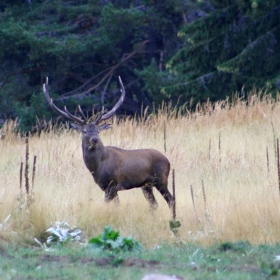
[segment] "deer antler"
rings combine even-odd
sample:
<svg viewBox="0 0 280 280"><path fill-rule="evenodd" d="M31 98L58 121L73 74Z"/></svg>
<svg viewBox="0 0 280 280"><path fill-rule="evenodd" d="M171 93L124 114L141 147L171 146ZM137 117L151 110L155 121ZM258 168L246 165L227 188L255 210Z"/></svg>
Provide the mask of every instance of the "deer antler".
<svg viewBox="0 0 280 280"><path fill-rule="evenodd" d="M86 122L86 120L84 120L73 115L67 110L66 106L64 107L64 111L60 109L53 103L53 99L49 97L48 82L48 76L46 79L46 83L43 84L43 91L47 101L51 107L52 108L58 113L66 118L71 120L80 124L85 124ZM80 107L79 109L80 113L82 111ZM82 116L85 118L84 114L82 112Z"/></svg>
<svg viewBox="0 0 280 280"><path fill-rule="evenodd" d="M76 116L72 114L67 110L66 106L64 107L64 111L60 109L53 103L53 99L49 97L48 82L48 76L46 79L46 83L43 84L43 91L46 99L50 106L58 113L66 118L78 123L82 125L86 124L88 120L85 116L79 104L78 109L83 118L83 119ZM119 76L119 80L121 87L120 91L122 93L120 98L118 101L110 111L106 113L104 113L103 109L102 111L95 121L96 124L98 124L102 121L106 120L112 117L123 102L125 97L125 90L121 79Z"/></svg>
<svg viewBox="0 0 280 280"><path fill-rule="evenodd" d="M125 96L125 90L121 79L119 75L119 80L121 87L120 92L121 90L121 94L122 92L120 99L118 101L110 111L104 114L100 114L100 115L95 122L97 124L98 124L102 121L106 120L112 117L120 106L121 106L124 100Z"/></svg>

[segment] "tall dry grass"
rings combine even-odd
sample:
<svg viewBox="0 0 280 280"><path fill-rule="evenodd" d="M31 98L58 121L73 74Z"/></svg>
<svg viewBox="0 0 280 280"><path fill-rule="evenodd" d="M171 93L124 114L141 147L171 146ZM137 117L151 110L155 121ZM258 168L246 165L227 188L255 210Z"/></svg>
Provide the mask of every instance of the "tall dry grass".
<svg viewBox="0 0 280 280"><path fill-rule="evenodd" d="M275 154L275 141L280 135L280 104L268 96L261 98L257 94L250 96L248 103L238 100L232 106L226 101L198 106L196 111L191 113L185 108L174 110L164 106L154 114L149 115L145 111L141 120L128 119L117 124L115 119L113 129L100 133L104 145L112 145L127 149L154 148L163 152L166 144L166 155L169 159L176 175L177 218L182 224L177 237L173 236L168 228L171 215L166 202L155 189L155 195L160 207L152 214L140 189L119 192L120 206L104 204L104 194L96 184L83 163L80 134L62 128L29 138L30 169L31 178L33 156L37 155L36 174L33 190L33 197L30 207L26 207L24 177L20 192L20 164L25 161L25 141L19 134L13 133L9 123L0 132L5 136L0 142L0 222L12 213L8 225L0 231L0 241L26 243L32 242L33 238L43 238L46 229L58 221L67 221L70 225L82 228L85 239L102 233L104 226L111 225L125 236L131 235L148 248L165 241L192 241L208 245L218 241L248 240L254 244L279 242L280 236L280 199L277 174L277 162ZM194 208L190 190L192 185L193 191ZM166 143L164 137L164 126L166 126ZM170 175L169 182L169 190L172 184ZM206 196L203 195L203 185Z"/></svg>

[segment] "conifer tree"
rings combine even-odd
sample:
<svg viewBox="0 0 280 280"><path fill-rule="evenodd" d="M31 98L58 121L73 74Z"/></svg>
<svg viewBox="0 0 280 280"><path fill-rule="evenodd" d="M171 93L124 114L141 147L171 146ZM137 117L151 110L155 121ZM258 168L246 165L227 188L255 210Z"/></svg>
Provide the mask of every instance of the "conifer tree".
<svg viewBox="0 0 280 280"><path fill-rule="evenodd" d="M190 0L185 1L177 0L152 1L148 0L133 1L129 0L113 1L85 0L74 1L60 0L47 1L43 0L29 1L18 0L14 1L3 0L0 5L0 121L7 118L19 118L23 129L29 129L36 120L35 116L49 119L49 115L53 114L45 104L42 93L42 85L48 75L55 100L58 106L66 105L69 110L74 111L77 104L81 104L86 112L91 113L93 104L96 104L95 110L104 106L108 107L115 102L119 95L117 75L121 76L127 90L125 103L121 108L128 114L133 114L140 111L142 106L152 104L153 98L160 93L156 87L151 94L145 87L146 80L139 73L155 63L157 69L164 70L164 63L178 50L180 45L177 33L186 14Z"/></svg>
<svg viewBox="0 0 280 280"><path fill-rule="evenodd" d="M169 75L169 83L161 89L166 96L176 99L181 95L184 102L191 100L195 103L199 101L223 99L242 89L247 92L254 88L268 89L272 91L280 88L280 0L264 1L253 0L247 1L233 0L229 1L223 0L210 0L207 14L201 18L188 25L184 26L179 33L185 44L172 58L168 63Z"/></svg>

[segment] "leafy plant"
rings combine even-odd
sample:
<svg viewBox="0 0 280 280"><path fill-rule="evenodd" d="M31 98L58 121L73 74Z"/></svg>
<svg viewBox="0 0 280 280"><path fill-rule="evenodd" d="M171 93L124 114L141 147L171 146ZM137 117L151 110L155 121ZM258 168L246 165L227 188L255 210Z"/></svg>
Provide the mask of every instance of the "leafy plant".
<svg viewBox="0 0 280 280"><path fill-rule="evenodd" d="M247 252L248 248L252 247L251 246L250 242L246 241L240 241L236 242L227 242L221 243L219 247L220 251L229 251L229 250L237 252L239 251L244 253Z"/></svg>
<svg viewBox="0 0 280 280"><path fill-rule="evenodd" d="M180 221L174 220L170 220L169 222L170 230L175 234L177 234L180 226L181 226L181 225Z"/></svg>
<svg viewBox="0 0 280 280"><path fill-rule="evenodd" d="M88 243L92 245L93 248L97 248L103 250L108 250L116 252L125 251L140 250L143 248L142 247L138 241L136 241L131 237L124 237L120 236L119 231L114 231L111 226L108 226L104 228L104 232L97 237L95 237L89 240Z"/></svg>
<svg viewBox="0 0 280 280"><path fill-rule="evenodd" d="M55 243L64 244L73 241L80 241L81 237L80 235L82 232L79 228L70 229L68 222L56 222L56 227L52 227L47 230L46 232L50 232L51 234L52 235L48 237L46 242L48 246L49 245Z"/></svg>

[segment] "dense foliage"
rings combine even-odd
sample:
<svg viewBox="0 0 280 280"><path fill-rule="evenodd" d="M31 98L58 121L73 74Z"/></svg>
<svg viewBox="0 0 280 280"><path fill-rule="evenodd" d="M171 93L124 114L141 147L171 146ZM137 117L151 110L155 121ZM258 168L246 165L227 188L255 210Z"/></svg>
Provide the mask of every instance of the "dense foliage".
<svg viewBox="0 0 280 280"><path fill-rule="evenodd" d="M49 119L54 115L45 103L41 88L47 75L50 80L51 90L57 105L67 104L70 111L74 111L77 104L82 104L85 111L91 111L92 104L96 104L96 109L103 105L110 107L119 97L117 76L120 75L126 87L127 95L122 110L130 115L139 112L142 106L151 106L152 102L159 105L162 101L173 100L175 104L180 96L182 104L193 99L195 103L209 98L213 100L221 99L233 92L258 87L274 90L279 89L279 68L280 64L279 49L280 0L267 1L217 0L184 0L159 1L147 0L131 1L127 0L117 1L83 0L55 0L13 1L3 0L0 5L0 119L19 118L22 129L29 129L36 121L36 117Z"/></svg>
<svg viewBox="0 0 280 280"><path fill-rule="evenodd" d="M180 37L184 38L185 44L172 58L168 64L172 77L172 84L164 87L163 91L169 96L182 95L185 100L193 99L195 103L199 101L224 99L230 93L243 91L243 94L255 88L261 88L276 92L280 87L280 1L259 1L255 0L245 1L228 1L218 0L213 2L208 13L200 19L182 28L179 33Z"/></svg>
<svg viewBox="0 0 280 280"><path fill-rule="evenodd" d="M59 105L75 100L76 104L83 103L85 111L90 111L93 103L99 105L114 102L119 96L117 80L117 75L121 76L126 86L127 93L125 105L121 108L129 113L133 113L140 109L141 105L147 106L153 101L153 97L143 90L144 81L137 72L149 65L154 61L158 64L162 57L161 53L166 50L169 59L179 45L179 40L176 34L181 23L181 17L178 11L180 1L166 1L158 4L151 1L103 1L94 0L64 1L33 1L29 4L25 1L7 1L1 4L2 8L0 28L0 54L1 68L0 79L2 88L0 92L0 109L2 118L16 117L20 116L23 127L29 127L34 120L36 115L40 118L50 116L45 105L41 88L46 76L49 76L53 93L61 96L55 101ZM69 110L74 110L74 104Z"/></svg>

